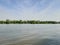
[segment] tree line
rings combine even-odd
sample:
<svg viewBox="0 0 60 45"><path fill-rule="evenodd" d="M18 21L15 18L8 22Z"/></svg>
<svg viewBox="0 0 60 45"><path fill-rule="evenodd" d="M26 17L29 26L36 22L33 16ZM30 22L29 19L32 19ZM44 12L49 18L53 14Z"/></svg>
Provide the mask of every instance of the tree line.
<svg viewBox="0 0 60 45"><path fill-rule="evenodd" d="M28 21L24 20L13 20L5 19L7 20L2 21L4 20L0 20L0 24L60 24L60 22L52 21L42 21L36 20L38 21L34 20L26 20Z"/></svg>

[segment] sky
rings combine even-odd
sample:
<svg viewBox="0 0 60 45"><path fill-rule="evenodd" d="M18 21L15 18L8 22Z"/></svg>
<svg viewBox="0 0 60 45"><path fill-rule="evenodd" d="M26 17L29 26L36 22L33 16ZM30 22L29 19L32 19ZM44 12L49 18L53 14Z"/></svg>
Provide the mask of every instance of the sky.
<svg viewBox="0 0 60 45"><path fill-rule="evenodd" d="M48 21L60 21L60 0L0 0L0 20L4 20L8 19L13 20L35 20Z"/></svg>

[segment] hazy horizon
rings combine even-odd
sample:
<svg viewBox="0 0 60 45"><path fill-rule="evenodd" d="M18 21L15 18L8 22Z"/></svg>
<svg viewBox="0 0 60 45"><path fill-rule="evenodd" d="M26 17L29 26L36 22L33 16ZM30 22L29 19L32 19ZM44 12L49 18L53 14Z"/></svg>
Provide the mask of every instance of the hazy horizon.
<svg viewBox="0 0 60 45"><path fill-rule="evenodd" d="M60 21L60 0L0 0L0 20L10 19L11 20L35 20L48 21Z"/></svg>

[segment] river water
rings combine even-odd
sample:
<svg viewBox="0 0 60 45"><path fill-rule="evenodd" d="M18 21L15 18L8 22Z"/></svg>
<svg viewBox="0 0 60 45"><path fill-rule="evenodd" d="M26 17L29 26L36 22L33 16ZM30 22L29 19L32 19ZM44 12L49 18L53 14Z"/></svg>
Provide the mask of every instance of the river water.
<svg viewBox="0 0 60 45"><path fill-rule="evenodd" d="M0 24L0 45L60 45L60 24Z"/></svg>

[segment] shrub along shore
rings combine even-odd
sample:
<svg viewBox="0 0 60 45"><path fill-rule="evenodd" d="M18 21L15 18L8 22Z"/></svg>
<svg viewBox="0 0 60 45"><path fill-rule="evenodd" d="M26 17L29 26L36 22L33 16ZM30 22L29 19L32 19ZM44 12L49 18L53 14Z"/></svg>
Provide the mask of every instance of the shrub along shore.
<svg viewBox="0 0 60 45"><path fill-rule="evenodd" d="M5 20L0 20L0 24L60 24L60 22L54 21L45 21L33 20L11 20L7 19Z"/></svg>

